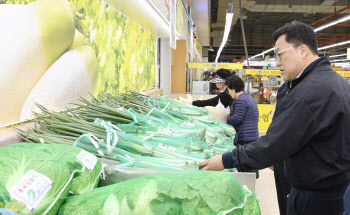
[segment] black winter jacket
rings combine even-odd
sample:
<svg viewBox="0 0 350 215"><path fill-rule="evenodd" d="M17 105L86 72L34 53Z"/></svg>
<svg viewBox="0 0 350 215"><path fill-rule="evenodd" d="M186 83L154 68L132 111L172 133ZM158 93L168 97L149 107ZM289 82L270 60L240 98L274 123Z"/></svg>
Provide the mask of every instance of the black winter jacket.
<svg viewBox="0 0 350 215"><path fill-rule="evenodd" d="M227 88L217 96L213 98L206 100L202 100L204 101L199 100L193 101L192 105L195 106L200 107L211 106L215 106L218 104L219 100L219 98L221 102L225 108L232 105L233 100L229 93L228 88Z"/></svg>
<svg viewBox="0 0 350 215"><path fill-rule="evenodd" d="M300 187L315 189L329 188L348 183L350 178L350 86L348 82L333 70L327 57L322 57L310 68L302 73L300 77L288 83L288 92L282 100L279 106L278 115L272 122L267 131L266 136L261 137L258 141L243 146L238 145L231 155L231 163L240 171L246 171L252 169L263 169L283 160L285 160L285 173L288 180L293 184ZM225 168L229 168L229 165L224 163Z"/></svg>

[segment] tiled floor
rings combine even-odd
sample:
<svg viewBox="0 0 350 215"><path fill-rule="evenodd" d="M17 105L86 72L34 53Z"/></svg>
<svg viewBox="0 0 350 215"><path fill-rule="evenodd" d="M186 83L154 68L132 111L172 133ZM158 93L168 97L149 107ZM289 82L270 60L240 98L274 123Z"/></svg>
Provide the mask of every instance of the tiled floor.
<svg viewBox="0 0 350 215"><path fill-rule="evenodd" d="M262 215L279 215L278 201L277 200L275 184L273 171L268 168L264 169L259 171L259 179L257 179L256 184L256 193L260 199L260 203L259 203Z"/></svg>
<svg viewBox="0 0 350 215"><path fill-rule="evenodd" d="M259 171L259 179L257 179L256 184L256 193L260 199L260 204L261 214L264 215L279 215L279 211L277 197L275 185L275 183L273 171L268 168L264 169ZM266 130L259 130L259 136L262 136L266 134Z"/></svg>

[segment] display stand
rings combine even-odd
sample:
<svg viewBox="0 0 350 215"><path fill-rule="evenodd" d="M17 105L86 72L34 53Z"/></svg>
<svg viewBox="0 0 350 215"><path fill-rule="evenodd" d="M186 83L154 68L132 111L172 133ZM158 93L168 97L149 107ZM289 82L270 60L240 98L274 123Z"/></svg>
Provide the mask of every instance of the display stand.
<svg viewBox="0 0 350 215"><path fill-rule="evenodd" d="M209 94L210 85L209 81L193 81L192 84L192 91L190 91L194 94Z"/></svg>

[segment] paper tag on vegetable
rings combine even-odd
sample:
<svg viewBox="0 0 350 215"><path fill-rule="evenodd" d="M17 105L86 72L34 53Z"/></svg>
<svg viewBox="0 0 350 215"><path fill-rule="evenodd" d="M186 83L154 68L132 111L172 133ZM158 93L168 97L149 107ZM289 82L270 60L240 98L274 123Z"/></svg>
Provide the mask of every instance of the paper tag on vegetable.
<svg viewBox="0 0 350 215"><path fill-rule="evenodd" d="M162 149L168 150L171 151L176 151L176 148L172 146L167 145L162 143L159 143L158 147Z"/></svg>
<svg viewBox="0 0 350 215"><path fill-rule="evenodd" d="M184 124L190 126L196 126L194 124L188 121L185 121Z"/></svg>
<svg viewBox="0 0 350 215"><path fill-rule="evenodd" d="M29 170L12 188L10 191L10 194L12 198L25 203L27 208L32 211L33 211L45 196L49 190L50 190L53 185L53 183L50 178L44 175L33 170Z"/></svg>
<svg viewBox="0 0 350 215"><path fill-rule="evenodd" d="M172 136L172 130L168 128L165 128L159 127L158 130L159 133L165 134L169 136Z"/></svg>
<svg viewBox="0 0 350 215"><path fill-rule="evenodd" d="M77 157L78 159L82 161L85 167L91 171L93 170L97 162L98 158L92 154L86 151L83 150L82 149Z"/></svg>

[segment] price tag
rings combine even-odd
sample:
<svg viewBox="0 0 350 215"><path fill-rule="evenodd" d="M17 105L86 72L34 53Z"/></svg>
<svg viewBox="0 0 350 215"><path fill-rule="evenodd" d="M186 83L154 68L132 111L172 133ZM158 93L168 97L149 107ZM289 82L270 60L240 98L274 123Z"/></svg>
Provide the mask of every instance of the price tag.
<svg viewBox="0 0 350 215"><path fill-rule="evenodd" d="M50 190L53 185L53 183L50 178L44 175L33 170L29 170L12 188L10 191L10 194L12 198L25 203L27 208L31 211L33 211L45 196L49 190Z"/></svg>
<svg viewBox="0 0 350 215"><path fill-rule="evenodd" d="M165 128L159 127L158 130L159 133L165 134L169 136L172 136L172 129L168 128Z"/></svg>
<svg viewBox="0 0 350 215"><path fill-rule="evenodd" d="M176 151L176 148L172 146L167 145L162 143L159 143L158 147L162 149L168 150L171 151Z"/></svg>
<svg viewBox="0 0 350 215"><path fill-rule="evenodd" d="M83 150L82 149L77 157L81 162L82 160L82 162L87 169L89 169L90 173L93 170L97 162L98 158L92 154L86 151Z"/></svg>

